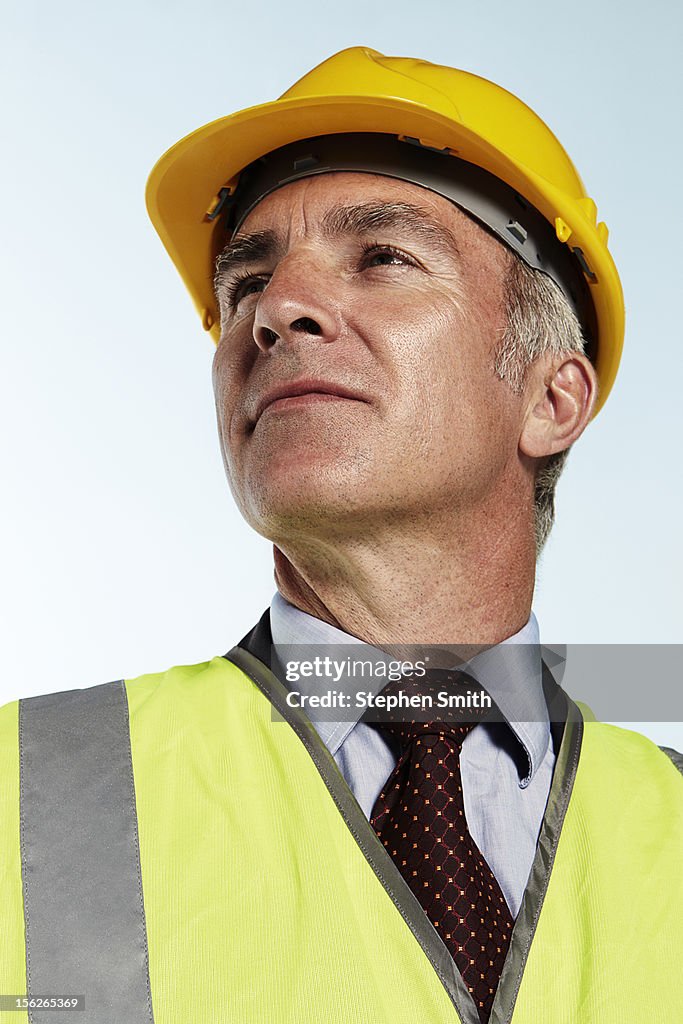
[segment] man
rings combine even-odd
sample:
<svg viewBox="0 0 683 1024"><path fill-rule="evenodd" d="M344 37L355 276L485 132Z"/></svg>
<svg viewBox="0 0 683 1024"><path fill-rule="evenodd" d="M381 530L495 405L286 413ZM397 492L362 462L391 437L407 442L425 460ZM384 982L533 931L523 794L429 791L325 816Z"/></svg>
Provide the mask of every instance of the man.
<svg viewBox="0 0 683 1024"><path fill-rule="evenodd" d="M178 143L156 166L147 191L151 216L217 344L213 372L220 440L230 488L247 523L274 543L277 595L256 626L227 655L132 680L16 702L2 710L4 936L0 965L2 992L85 995L85 1011L62 1011L91 1022L259 1021L612 1022L681 1018L683 761L638 734L593 722L555 685L540 657L532 600L536 556L552 524L554 484L567 452L606 398L617 370L623 330L621 290L593 204L558 141L531 111L504 90L465 73L353 47L322 63L278 101L214 122ZM423 701L428 685L441 682L449 699L477 681L499 716L404 715L377 720L348 705L326 717L301 701L321 694L324 676L289 676L291 645L315 651L344 650L386 662L393 651L462 656L413 676L405 659L397 684ZM395 692L374 680L372 696Z"/></svg>

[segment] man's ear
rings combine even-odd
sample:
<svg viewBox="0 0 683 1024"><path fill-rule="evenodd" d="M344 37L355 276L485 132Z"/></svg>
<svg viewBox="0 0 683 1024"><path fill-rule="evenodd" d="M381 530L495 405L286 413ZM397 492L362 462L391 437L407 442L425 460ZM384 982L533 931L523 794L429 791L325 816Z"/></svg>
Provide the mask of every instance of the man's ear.
<svg viewBox="0 0 683 1024"><path fill-rule="evenodd" d="M546 456L566 449L580 436L590 420L598 392L598 382L595 370L589 359L581 353L568 353L560 357L546 353L530 367L527 380L527 411L524 419L519 445L521 451L527 456L535 458Z"/></svg>

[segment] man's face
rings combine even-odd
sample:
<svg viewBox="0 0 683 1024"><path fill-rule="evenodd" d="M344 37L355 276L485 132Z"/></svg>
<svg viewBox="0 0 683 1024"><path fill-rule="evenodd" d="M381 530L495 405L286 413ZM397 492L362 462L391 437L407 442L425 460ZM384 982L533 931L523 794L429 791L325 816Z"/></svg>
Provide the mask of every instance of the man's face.
<svg viewBox="0 0 683 1024"><path fill-rule="evenodd" d="M418 186L374 174L338 172L303 179L274 191L253 209L228 248L233 258L224 261L217 289L222 331L212 368L222 452L231 489L242 514L254 529L276 542L300 529L333 535L339 531L378 529L411 520L417 530L426 513L449 517L483 505L515 469L521 418L521 401L493 372L493 355L505 324L502 289L505 263L503 246L449 201ZM314 394L281 400L259 411L266 395L279 385L300 382L311 388L343 388L347 397Z"/></svg>

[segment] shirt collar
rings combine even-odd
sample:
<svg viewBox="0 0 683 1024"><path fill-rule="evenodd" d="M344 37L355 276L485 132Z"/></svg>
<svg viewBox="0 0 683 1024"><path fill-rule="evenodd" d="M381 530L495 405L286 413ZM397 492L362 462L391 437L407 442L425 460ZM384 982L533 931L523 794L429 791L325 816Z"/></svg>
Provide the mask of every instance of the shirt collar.
<svg viewBox="0 0 683 1024"><path fill-rule="evenodd" d="M528 785L546 755L550 740L550 727L542 683L542 667L538 623L532 611L528 621L519 632L473 658L465 667L486 689L506 719L525 756L527 771L519 782L521 789ZM280 649L292 644L313 645L347 644L369 646L363 641L293 606L277 591L270 604L270 623L275 652L281 665ZM306 708L308 716L333 756L356 725L362 713L359 708L356 721L332 722L323 720L316 715L316 709ZM372 648L376 657L387 657L380 649ZM297 685L300 690L305 689L300 680ZM378 681L377 690L381 689L382 682Z"/></svg>

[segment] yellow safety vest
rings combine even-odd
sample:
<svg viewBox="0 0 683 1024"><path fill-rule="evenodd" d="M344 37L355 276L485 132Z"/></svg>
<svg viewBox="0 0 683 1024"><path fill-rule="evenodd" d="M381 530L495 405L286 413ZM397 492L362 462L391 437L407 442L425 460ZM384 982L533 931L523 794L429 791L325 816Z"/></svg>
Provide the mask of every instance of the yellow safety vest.
<svg viewBox="0 0 683 1024"><path fill-rule="evenodd" d="M98 687L13 702L0 710L0 994L85 997L85 1012L0 1010L0 1022L76 1021L82 1024L340 1024L479 1024L475 1008L449 953L371 827L315 729L300 710L286 707L286 688L243 643L224 657ZM492 1024L645 1024L683 1022L683 767L643 735L583 719L580 709L559 689L565 712L555 725L556 767L535 858L490 1019Z"/></svg>

